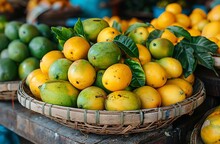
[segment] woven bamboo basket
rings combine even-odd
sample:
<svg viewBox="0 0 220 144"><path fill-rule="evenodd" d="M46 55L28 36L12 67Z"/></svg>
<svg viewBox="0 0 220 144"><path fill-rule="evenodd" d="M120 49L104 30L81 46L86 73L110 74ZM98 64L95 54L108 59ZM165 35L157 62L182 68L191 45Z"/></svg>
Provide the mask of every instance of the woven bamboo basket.
<svg viewBox="0 0 220 144"><path fill-rule="evenodd" d="M201 138L200 134L201 128L205 120L208 116L209 115L213 112L215 108L211 108L213 109L208 110L203 116L197 124L195 125L193 130L191 134L190 140L190 144L204 144L204 143Z"/></svg>
<svg viewBox="0 0 220 144"><path fill-rule="evenodd" d="M130 111L116 111L94 110L88 110L76 108L66 107L45 103L39 100L35 99L32 95L30 91L24 82L20 82L19 87L17 94L18 96L18 100L22 106L26 107L26 108L46 116L62 124L67 126L81 131L86 133L105 134L124 134L137 133L155 130L156 129L163 128L169 125L178 118L183 115L188 114L192 114L195 108L202 104L205 99L206 95L204 86L202 82L197 78L194 87L194 91L192 96L181 102L170 106L150 109L145 109Z"/></svg>
<svg viewBox="0 0 220 144"><path fill-rule="evenodd" d="M6 82L0 82L0 100L17 100L17 92L19 85L19 81L8 81Z"/></svg>

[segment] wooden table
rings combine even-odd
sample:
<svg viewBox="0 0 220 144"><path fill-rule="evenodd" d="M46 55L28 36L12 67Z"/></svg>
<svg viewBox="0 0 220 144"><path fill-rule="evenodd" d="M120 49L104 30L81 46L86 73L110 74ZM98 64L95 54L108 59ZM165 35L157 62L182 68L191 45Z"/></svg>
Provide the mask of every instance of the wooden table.
<svg viewBox="0 0 220 144"><path fill-rule="evenodd" d="M31 111L23 107L16 101L13 106L11 101L4 102L0 101L0 123L9 129L28 140L34 143L45 144L61 144L84 143L94 143L105 144L109 143L120 144L146 143L156 143L161 144L174 138L169 134L171 130L171 126L164 129L159 130L152 132L135 134L127 136L107 135L86 134L81 132L77 130L72 129L62 125L42 115Z"/></svg>
<svg viewBox="0 0 220 144"><path fill-rule="evenodd" d="M20 103L16 102L15 101L13 106L11 101L0 101L0 124L4 126L13 131L22 137L34 143L41 144L76 144L80 143L91 144L95 143L102 144L136 144L140 143L157 144L177 144L186 143L189 139L189 133L193 128L194 126L203 115L206 111L212 107L206 102L197 108L191 116L187 115L180 118L168 127L150 132L141 133L128 135L127 136L121 135L106 135L86 134L74 129L69 128L58 123L40 114L31 111L21 106Z"/></svg>

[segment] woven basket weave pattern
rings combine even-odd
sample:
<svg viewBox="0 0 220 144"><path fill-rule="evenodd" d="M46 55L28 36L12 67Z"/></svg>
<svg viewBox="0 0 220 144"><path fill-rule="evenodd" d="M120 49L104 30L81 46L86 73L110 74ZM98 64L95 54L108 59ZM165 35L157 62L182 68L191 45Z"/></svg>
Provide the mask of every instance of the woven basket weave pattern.
<svg viewBox="0 0 220 144"><path fill-rule="evenodd" d="M22 82L20 83L19 88L17 93L19 102L25 107L31 110L42 114L60 123L72 128L80 130L84 132L100 134L123 134L136 133L154 130L165 127L169 125L174 121L181 116L185 114L192 114L195 108L197 108L204 101L205 97L205 91L203 83L197 79L194 88L194 95L181 102L171 106L149 109L145 109L130 111L123 111L119 112L117 111L93 110L89 110L74 108L66 107L45 103L39 100L35 99L26 85Z"/></svg>

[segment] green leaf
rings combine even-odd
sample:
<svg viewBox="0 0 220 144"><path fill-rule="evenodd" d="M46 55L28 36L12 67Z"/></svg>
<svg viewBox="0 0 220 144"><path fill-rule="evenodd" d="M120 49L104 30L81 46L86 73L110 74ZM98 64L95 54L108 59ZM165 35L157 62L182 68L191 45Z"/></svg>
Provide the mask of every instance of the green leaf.
<svg viewBox="0 0 220 144"><path fill-rule="evenodd" d="M216 44L205 37L201 36L195 36L197 37L192 37L191 42L192 45L196 52L200 53L200 52L204 53L202 52L207 52L216 53L216 52L218 48L218 46Z"/></svg>
<svg viewBox="0 0 220 144"><path fill-rule="evenodd" d="M197 64L197 60L194 57L194 49L192 47L185 45L180 44L182 43L178 43L174 48L174 52L173 57L179 60L183 68L183 72L185 77L186 77L193 73L195 70Z"/></svg>
<svg viewBox="0 0 220 144"><path fill-rule="evenodd" d="M78 20L74 26L74 30L77 36L78 36L85 38L88 42L88 40L84 31L82 22L81 21L79 17Z"/></svg>
<svg viewBox="0 0 220 144"><path fill-rule="evenodd" d="M149 47L150 42L155 39L158 38L160 38L162 34L162 33L165 31L156 29L152 31L149 35L146 43L146 47Z"/></svg>
<svg viewBox="0 0 220 144"><path fill-rule="evenodd" d="M135 22L137 23L133 24L130 26L128 28L125 32L124 34L127 35L131 32L139 27L147 27L151 25L148 23Z"/></svg>
<svg viewBox="0 0 220 144"><path fill-rule="evenodd" d="M132 80L130 84L131 87L140 87L145 85L145 74L143 69L139 62L137 62L131 59L125 59L125 64L129 66L132 72Z"/></svg>
<svg viewBox="0 0 220 144"><path fill-rule="evenodd" d="M217 76L218 76L218 74L214 68L213 66L214 64L214 60L210 54L206 52L202 52L204 53L196 53L195 56L198 60L198 64L199 64L205 67L214 71Z"/></svg>
<svg viewBox="0 0 220 144"><path fill-rule="evenodd" d="M173 33L176 37L183 37L187 39L187 40L191 40L191 36L189 32L183 28L179 26L170 26L165 29L167 29Z"/></svg>
<svg viewBox="0 0 220 144"><path fill-rule="evenodd" d="M135 43L132 39L127 36L125 36L121 34L117 36L116 36L113 41L115 43L119 46L119 48L125 52L128 56L133 57L139 58L139 52L137 47Z"/></svg>
<svg viewBox="0 0 220 144"><path fill-rule="evenodd" d="M175 47L173 56L180 61L183 67L185 77L195 71L197 64L199 64L209 69L213 70L216 74L218 77L218 75L215 70L214 65L214 61L212 57L212 53L216 52L216 51L218 47L215 43L202 36L197 36L195 37L191 37L191 39L190 41L185 38L176 45Z"/></svg>
<svg viewBox="0 0 220 144"><path fill-rule="evenodd" d="M114 21L112 27L116 29L120 32L122 33L121 24L116 21Z"/></svg>
<svg viewBox="0 0 220 144"><path fill-rule="evenodd" d="M60 45L63 46L63 45L65 42L65 41L74 36L75 36L75 33L73 29L72 28L60 27L51 27L52 32L56 35L56 37L58 40Z"/></svg>

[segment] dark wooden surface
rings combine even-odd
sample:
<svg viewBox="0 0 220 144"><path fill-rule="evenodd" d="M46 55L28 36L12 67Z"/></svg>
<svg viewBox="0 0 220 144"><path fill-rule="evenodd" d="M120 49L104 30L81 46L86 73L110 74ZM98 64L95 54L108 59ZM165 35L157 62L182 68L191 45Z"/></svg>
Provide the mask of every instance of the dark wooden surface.
<svg viewBox="0 0 220 144"><path fill-rule="evenodd" d="M34 143L39 144L79 144L77 143L84 144L118 144L172 144L184 144L189 142L190 133L193 129L194 125L198 122L205 112L216 105L220 104L219 100L213 99L215 97L207 97L204 103L196 109L192 115L186 115L180 118L168 127L150 132L141 133L128 135L127 136L121 135L106 135L86 134L74 129L69 128L58 123L40 114L31 111L23 107L16 101L13 106L12 101L0 101L0 124L4 126L13 131L22 137Z"/></svg>
<svg viewBox="0 0 220 144"><path fill-rule="evenodd" d="M34 143L43 144L60 144L83 143L96 143L105 144L109 143L121 144L148 143L154 143L161 144L173 138L166 134L170 132L172 127L169 127L159 130L153 132L134 134L128 136L108 135L85 134L77 130L72 129L62 125L40 114L31 111L23 107L16 101L13 106L11 101L4 102L0 101L0 123L9 129L28 140Z"/></svg>
<svg viewBox="0 0 220 144"><path fill-rule="evenodd" d="M214 73L215 72L202 66L198 65L195 71L195 76L199 78L203 81L205 86L207 95L208 95L220 98L220 69L216 69L217 74L218 72L219 77Z"/></svg>

